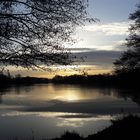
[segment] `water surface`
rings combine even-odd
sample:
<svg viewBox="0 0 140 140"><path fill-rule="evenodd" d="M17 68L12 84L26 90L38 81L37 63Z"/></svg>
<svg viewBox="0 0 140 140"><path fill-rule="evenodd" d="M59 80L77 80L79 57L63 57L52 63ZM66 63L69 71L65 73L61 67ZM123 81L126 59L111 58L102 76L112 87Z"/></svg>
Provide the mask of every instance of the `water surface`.
<svg viewBox="0 0 140 140"><path fill-rule="evenodd" d="M121 114L134 113L139 113L140 109L138 100L137 96L131 96L136 95L135 91L131 90L108 88L99 88L74 85L65 85L43 84L37 84L39 85L12 87L1 89L0 90L0 139L6 140L8 139L12 139L16 137L21 138L29 138L33 136L38 139L45 138L53 138L59 136L68 130L71 131L75 131L85 136L95 133L107 127L111 124L110 120L117 116Z"/></svg>

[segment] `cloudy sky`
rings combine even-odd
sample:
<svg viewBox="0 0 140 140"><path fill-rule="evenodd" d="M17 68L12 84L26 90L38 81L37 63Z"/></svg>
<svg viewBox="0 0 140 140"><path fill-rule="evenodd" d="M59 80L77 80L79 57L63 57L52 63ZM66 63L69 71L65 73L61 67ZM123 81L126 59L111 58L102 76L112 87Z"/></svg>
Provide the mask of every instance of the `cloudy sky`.
<svg viewBox="0 0 140 140"><path fill-rule="evenodd" d="M78 27L74 36L75 36L78 41L75 45L71 46L70 47L72 51L73 52L78 56L86 56L85 58L85 62L77 68L76 66L76 69L82 69L90 74L102 73L109 72L112 70L114 60L120 56L121 52L125 50L126 48L122 45L125 41L126 36L127 38L128 32L128 28L131 22L128 18L130 13L134 12L136 8L136 4L140 1L138 0L89 0L89 7L88 9L90 16L96 18L100 20L95 23L87 24L83 27ZM28 70L23 71L19 70L18 73L20 73L26 76L28 75L32 76L51 77L55 74L67 75L70 74L78 73L80 72L72 69L68 66L66 70L55 71L54 73L44 72L37 72L26 71Z"/></svg>
<svg viewBox="0 0 140 140"><path fill-rule="evenodd" d="M128 34L128 29L130 22L128 19L129 15L129 14L134 12L136 8L136 4L137 4L139 0L89 0L89 14L93 17L97 18L101 21L91 24L87 25L84 27L80 29L79 28L78 36L84 40L79 41L79 43L75 45L78 47L91 48L93 48L97 50L114 50L118 51L123 49L125 48L120 47L120 44L124 42L125 39Z"/></svg>

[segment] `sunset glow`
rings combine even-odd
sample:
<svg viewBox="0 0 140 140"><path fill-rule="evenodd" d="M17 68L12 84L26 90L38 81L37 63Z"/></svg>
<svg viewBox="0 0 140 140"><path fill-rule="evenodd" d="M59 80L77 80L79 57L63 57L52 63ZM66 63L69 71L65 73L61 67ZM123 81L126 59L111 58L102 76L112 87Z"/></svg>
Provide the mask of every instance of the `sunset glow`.
<svg viewBox="0 0 140 140"><path fill-rule="evenodd" d="M135 140L139 137L140 123L140 87L139 89L140 78L140 0L16 0L12 1L8 0L0 0L0 140L89 140L93 139L97 140L101 139L103 140L110 139L115 140L131 138Z"/></svg>

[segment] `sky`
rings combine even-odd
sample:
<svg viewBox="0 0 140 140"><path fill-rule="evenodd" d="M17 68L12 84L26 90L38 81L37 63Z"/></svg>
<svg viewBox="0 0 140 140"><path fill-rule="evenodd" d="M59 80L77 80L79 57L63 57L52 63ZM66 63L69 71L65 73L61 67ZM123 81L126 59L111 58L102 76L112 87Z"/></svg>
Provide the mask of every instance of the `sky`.
<svg viewBox="0 0 140 140"><path fill-rule="evenodd" d="M73 70L72 66L69 66L64 69L61 66L60 70L52 72L46 71L48 72L39 71L17 70L18 69L12 71L13 75L15 73L19 73L25 76L50 77L49 78L54 76L55 75L67 75L76 74L86 72L89 74L94 74L111 72L113 68L113 63L120 55L126 48L121 44L125 43L125 39L128 35L129 34L128 29L131 22L128 18L130 13L133 13L136 9L136 5L140 0L89 0L89 3L88 12L91 17L99 19L101 21L97 21L94 23L88 23L83 27L78 27L74 36L77 40L77 41L73 46L69 46L69 47L73 53L74 52L76 56L83 57L85 56L85 62L81 63L78 67L77 65Z"/></svg>

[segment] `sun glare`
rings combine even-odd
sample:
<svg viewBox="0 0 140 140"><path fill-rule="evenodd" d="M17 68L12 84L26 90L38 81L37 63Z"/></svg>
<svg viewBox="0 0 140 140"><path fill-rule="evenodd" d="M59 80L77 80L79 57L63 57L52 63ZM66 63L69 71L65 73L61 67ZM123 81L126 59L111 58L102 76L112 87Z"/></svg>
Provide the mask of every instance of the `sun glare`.
<svg viewBox="0 0 140 140"><path fill-rule="evenodd" d="M73 94L69 94L67 97L67 101L77 101L78 99L78 97L77 96Z"/></svg>
<svg viewBox="0 0 140 140"><path fill-rule="evenodd" d="M71 91L72 92L66 91L65 94L64 94L60 96L55 97L56 100L60 100L68 102L72 102L80 100L80 98L76 93Z"/></svg>

